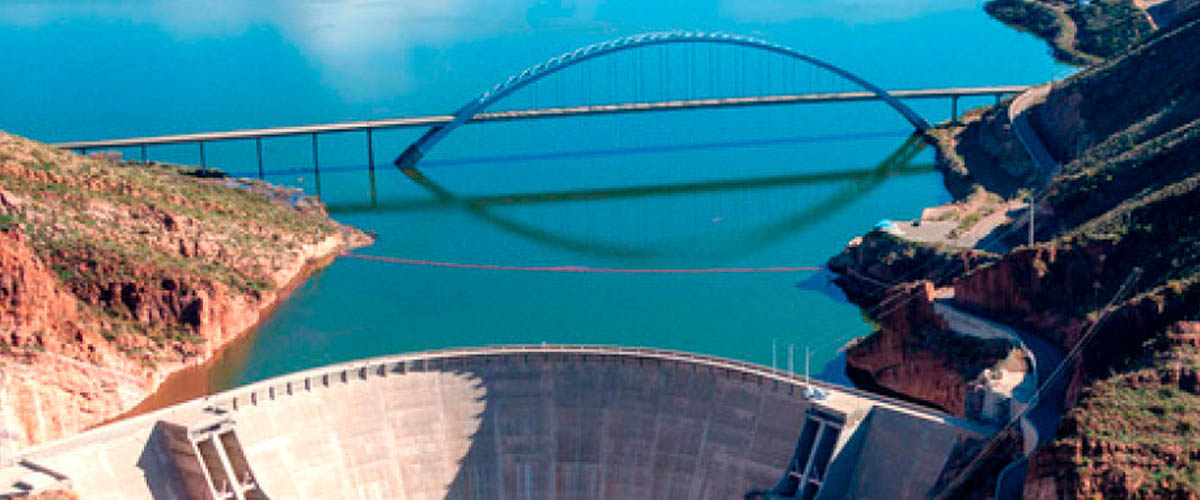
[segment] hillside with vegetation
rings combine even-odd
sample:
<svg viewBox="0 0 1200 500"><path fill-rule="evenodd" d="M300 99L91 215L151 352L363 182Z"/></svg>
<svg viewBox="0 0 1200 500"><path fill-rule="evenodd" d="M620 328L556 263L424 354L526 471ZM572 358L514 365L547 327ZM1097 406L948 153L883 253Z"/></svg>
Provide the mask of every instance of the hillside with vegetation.
<svg viewBox="0 0 1200 500"><path fill-rule="evenodd" d="M1154 20L1135 0L1095 0L1084 2L1069 0L989 0L985 5L985 10L992 16L1005 23L1038 36L1048 43L1055 58L1064 63L1076 65L1092 64L1113 56L1131 47L1155 29Z"/></svg>
<svg viewBox="0 0 1200 500"><path fill-rule="evenodd" d="M1019 148L1003 107L978 111L966 124L935 132L948 182L959 194L998 186L978 179L992 179L997 170L1010 174L993 195L1018 198L1034 194L1037 217L1036 244L1028 245L1025 217L1019 213L993 231L994 256L978 259L974 266L936 266L936 282L949 283L957 306L1055 342L1066 352L1081 348L1065 375L1070 380L1056 436L1031 455L1023 489L1026 498L1200 498L1200 306L1200 8L1178 14L1172 26L1160 28L1113 57L1052 85L1044 101L1029 108L1029 123L1061 167L1042 190L1043 178L1012 153ZM917 252L905 263L905 253L893 253L885 274L874 272L880 266L852 266L851 272L886 283L924 279L930 257ZM985 489L993 485L999 467L982 468L972 486ZM830 264L843 264L860 251L850 248ZM978 489L962 495L985 495Z"/></svg>
<svg viewBox="0 0 1200 500"><path fill-rule="evenodd" d="M100 155L89 158L0 132L0 454L30 444L65 436L118 415L141 401L173 370L206 360L224 345L251 329L294 282L347 246L369 243L369 237L329 220L320 203L299 193L250 180L225 178L216 172L178 166L129 162Z"/></svg>

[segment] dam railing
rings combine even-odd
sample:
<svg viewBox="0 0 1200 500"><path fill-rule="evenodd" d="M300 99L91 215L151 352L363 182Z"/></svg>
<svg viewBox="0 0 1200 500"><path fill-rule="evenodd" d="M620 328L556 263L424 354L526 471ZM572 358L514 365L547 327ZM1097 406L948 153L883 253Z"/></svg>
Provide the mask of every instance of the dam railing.
<svg viewBox="0 0 1200 500"><path fill-rule="evenodd" d="M962 426L963 419L937 409L850 387L813 379L806 380L803 375L739 360L666 349L601 345L578 345L544 344L540 345L503 345L474 348L455 348L385 356L324 366L260 381L205 398L212 406L226 405L235 411L247 405L256 405L296 392L331 386L335 383L348 383L353 379L366 380L372 377L385 377L395 374L467 367L479 364L469 361L481 358L522 356L522 362L553 360L552 355L577 356L576 361L627 360L665 362L710 368L713 372L762 384L771 383L784 385L791 394L804 397L804 387L811 386L851 395L912 413L923 415Z"/></svg>
<svg viewBox="0 0 1200 500"><path fill-rule="evenodd" d="M260 405L298 393L308 392L378 377L394 376L406 373L478 366L481 358L488 364L490 358L519 358L524 362L554 360L554 356L573 356L580 362L630 361L637 362L675 363L678 367L706 367L714 373L761 385L776 384L785 386L789 394L804 398L806 384L832 392L852 395L908 414L941 421L986 437L996 430L992 427L958 417L940 410L849 387L818 380L806 381L803 375L743 361L708 355L654 348L599 345L577 345L543 344L539 345L504 345L469 348L454 348L383 356L329 365L278 376L204 397L191 400L94 429L57 441L28 448L18 453L16 458L31 457L58 449L72 447L103 439L112 432L120 432L124 426L136 426L162 419L173 412L187 407L220 413L233 412Z"/></svg>

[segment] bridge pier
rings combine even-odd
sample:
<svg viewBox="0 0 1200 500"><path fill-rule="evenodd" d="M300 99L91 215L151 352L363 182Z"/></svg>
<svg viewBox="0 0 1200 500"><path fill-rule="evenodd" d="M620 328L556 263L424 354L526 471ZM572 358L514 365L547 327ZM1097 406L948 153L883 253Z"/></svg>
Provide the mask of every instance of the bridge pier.
<svg viewBox="0 0 1200 500"><path fill-rule="evenodd" d="M366 131L368 159L369 187L372 207L377 207L377 199L375 175L375 167L373 149L373 129L369 128Z"/></svg>
<svg viewBox="0 0 1200 500"><path fill-rule="evenodd" d="M258 171L258 175L260 180L265 180L263 165L262 140L261 136L255 138L256 144L257 163Z"/></svg>
<svg viewBox="0 0 1200 500"><path fill-rule="evenodd" d="M577 116L672 111L693 109L867 101L884 99L880 94L869 91L816 94L771 95L608 104L476 113L472 115L467 114L411 117L357 122L282 127L252 130L243 130L107 140L57 143L53 146L86 155L90 152L110 150L114 148L139 148L142 162L149 162L149 146L197 144L200 167L207 168L206 141L220 142L254 140L258 179L265 180L264 138L311 136L313 152L313 169L316 196L322 196L319 162L319 134L366 131L369 185L372 207L378 206L373 145L373 130L418 127L433 127L428 133L435 143L455 126L470 123L487 123ZM890 99L951 99L952 123L958 124L958 98L974 96L993 96L1000 104L1004 97L1026 90L1026 86L992 86L985 87L896 90L887 92ZM411 168L428 152L428 148L413 144L396 160L399 167ZM710 47L710 60L717 57Z"/></svg>
<svg viewBox="0 0 1200 500"><path fill-rule="evenodd" d="M311 135L312 141L312 148L314 171L315 192L318 200L321 200L321 186L319 165L318 142L318 134L314 131Z"/></svg>

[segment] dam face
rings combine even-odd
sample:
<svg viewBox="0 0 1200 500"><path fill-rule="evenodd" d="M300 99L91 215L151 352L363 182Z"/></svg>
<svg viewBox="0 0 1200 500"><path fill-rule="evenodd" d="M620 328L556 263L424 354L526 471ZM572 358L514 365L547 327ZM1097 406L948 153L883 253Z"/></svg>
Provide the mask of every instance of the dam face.
<svg viewBox="0 0 1200 500"><path fill-rule="evenodd" d="M383 358L311 370L274 379L102 427L72 438L25 451L20 461L0 471L0 493L12 483L34 488L49 475L87 499L235 498L240 499L575 499L924 498L955 446L982 435L934 413L852 391L832 389L823 400L805 398L802 382L789 375L739 362L675 352L611 348L529 347L449 351Z"/></svg>

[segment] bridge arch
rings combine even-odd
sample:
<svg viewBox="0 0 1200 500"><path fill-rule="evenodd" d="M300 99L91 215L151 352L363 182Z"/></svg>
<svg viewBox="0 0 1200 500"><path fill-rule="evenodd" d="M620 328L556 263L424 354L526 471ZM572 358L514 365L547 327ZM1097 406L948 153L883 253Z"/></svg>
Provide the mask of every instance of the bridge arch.
<svg viewBox="0 0 1200 500"><path fill-rule="evenodd" d="M929 123L913 110L881 88L844 69L786 46L755 38L719 32L709 33L677 30L672 31L644 33L606 41L586 46L550 59L511 76L458 109L449 123L434 126L411 145L394 161L395 165L405 170L413 168L428 152L447 135L499 100L532 83L558 71L585 61L618 52L655 45L690 43L710 43L746 47L778 54L796 59L831 72L874 94L899 113L919 131L923 132L930 128Z"/></svg>

